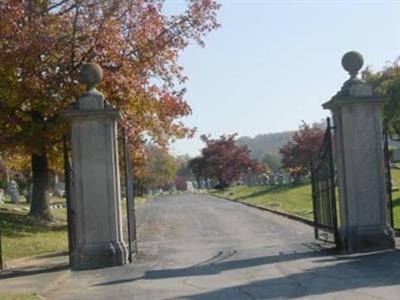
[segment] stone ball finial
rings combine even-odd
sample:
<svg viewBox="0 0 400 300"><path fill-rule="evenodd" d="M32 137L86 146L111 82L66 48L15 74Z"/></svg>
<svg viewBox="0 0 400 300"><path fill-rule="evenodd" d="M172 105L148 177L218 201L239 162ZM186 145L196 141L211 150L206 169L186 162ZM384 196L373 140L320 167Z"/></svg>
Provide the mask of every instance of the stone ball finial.
<svg viewBox="0 0 400 300"><path fill-rule="evenodd" d="M363 57L359 52L355 51L351 51L346 53L345 53L342 58L342 65L345 70L349 73L352 78L357 76L357 75L359 71L362 67L364 62Z"/></svg>
<svg viewBox="0 0 400 300"><path fill-rule="evenodd" d="M87 90L89 90L95 87L101 80L103 76L103 71L101 67L98 64L94 63L83 63L80 69L80 79L82 83L87 85Z"/></svg>

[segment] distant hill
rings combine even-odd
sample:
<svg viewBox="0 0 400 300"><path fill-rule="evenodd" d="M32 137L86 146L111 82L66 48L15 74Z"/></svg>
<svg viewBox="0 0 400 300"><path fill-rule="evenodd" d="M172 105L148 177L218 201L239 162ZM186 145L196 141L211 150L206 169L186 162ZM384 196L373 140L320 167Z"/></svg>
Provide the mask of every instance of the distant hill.
<svg viewBox="0 0 400 300"><path fill-rule="evenodd" d="M286 132L263 134L259 134L254 137L243 136L238 138L237 143L240 145L247 145L251 151L252 157L256 159L261 160L266 152L271 153L269 154L279 155L279 149L291 139L292 131L286 131Z"/></svg>
<svg viewBox="0 0 400 300"><path fill-rule="evenodd" d="M244 137L239 137L237 141L239 145L247 145L251 151L252 157L260 161L266 153L279 156L280 158L279 149L289 141L291 140L291 137L294 131L285 131L283 132L263 134L259 134L254 137L242 136ZM326 120L323 119L318 122L311 123L311 126L320 128L325 130L326 126Z"/></svg>

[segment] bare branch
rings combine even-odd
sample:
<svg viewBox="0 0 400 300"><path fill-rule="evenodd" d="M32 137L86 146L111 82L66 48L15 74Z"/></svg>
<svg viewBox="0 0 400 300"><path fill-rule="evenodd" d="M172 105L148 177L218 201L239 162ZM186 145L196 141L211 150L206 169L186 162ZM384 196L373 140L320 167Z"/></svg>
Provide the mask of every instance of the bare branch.
<svg viewBox="0 0 400 300"><path fill-rule="evenodd" d="M69 0L63 0L59 2L52 5L47 8L47 12L51 12L52 10L57 8L61 6Z"/></svg>

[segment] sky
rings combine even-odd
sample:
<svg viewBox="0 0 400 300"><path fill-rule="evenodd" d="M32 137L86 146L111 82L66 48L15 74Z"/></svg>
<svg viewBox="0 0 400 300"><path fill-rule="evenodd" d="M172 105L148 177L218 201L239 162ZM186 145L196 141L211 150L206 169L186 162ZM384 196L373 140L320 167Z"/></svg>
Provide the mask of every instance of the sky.
<svg viewBox="0 0 400 300"><path fill-rule="evenodd" d="M222 0L218 18L221 28L205 37L205 48L194 45L189 46L182 54L180 61L188 77L186 99L193 111L192 116L182 119L186 125L197 128L197 134L193 139L181 140L171 146L172 152L177 155L188 154L192 156L198 155L203 145L199 138L200 134L210 134L214 137L224 134L236 133L249 136L297 129L302 120L309 122L319 121L329 115L329 111L323 110L321 105L328 100L340 89L343 82L348 79L348 74L341 68L341 58L347 51L356 50L363 54L364 66L369 65L375 70L379 70L400 55L400 1L338 1L312 1ZM166 0L168 8L171 12L182 10L185 1L173 0Z"/></svg>

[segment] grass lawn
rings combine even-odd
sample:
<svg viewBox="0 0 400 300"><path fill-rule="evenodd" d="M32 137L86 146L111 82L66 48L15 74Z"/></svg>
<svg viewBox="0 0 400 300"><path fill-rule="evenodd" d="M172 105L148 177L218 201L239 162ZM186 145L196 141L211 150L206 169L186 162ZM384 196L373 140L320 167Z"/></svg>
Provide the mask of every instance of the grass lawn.
<svg viewBox="0 0 400 300"><path fill-rule="evenodd" d="M2 235L2 243L3 257L6 264L8 260L29 256L35 256L59 252L64 252L68 250L67 235L67 226L66 209L63 208L50 210L55 220L49 224L34 222L28 215L28 205L21 201L20 203L14 204L7 202L0 206L0 223ZM141 197L136 197L136 208L145 202L145 198ZM60 198L53 202L61 203ZM123 208L123 214L126 215L126 210Z"/></svg>
<svg viewBox="0 0 400 300"><path fill-rule="evenodd" d="M400 190L393 193L392 193L394 212L394 224L396 229L400 230ZM394 183L394 186L400 188L400 169L392 169L391 176L392 174L392 179Z"/></svg>
<svg viewBox="0 0 400 300"><path fill-rule="evenodd" d="M67 250L67 236L66 213L66 209L55 209L51 211L55 221L48 224L35 222L27 215L27 211L22 209L27 205L18 204L16 205L7 203L0 207L0 220L2 235L2 242L3 256L5 261L16 258L45 254L53 252L62 252Z"/></svg>
<svg viewBox="0 0 400 300"><path fill-rule="evenodd" d="M274 209L294 214L307 219L312 220L313 218L311 194L311 187L309 183L297 186L270 187L260 186L249 187L247 186L237 186L228 188L223 191L213 191L212 194L218 195L237 201L265 206ZM394 220L395 228L400 230L400 191L393 192ZM394 182L394 185L400 188L400 169L392 169L392 178Z"/></svg>
<svg viewBox="0 0 400 300"><path fill-rule="evenodd" d="M10 294L6 295L0 295L0 300L41 300L45 298L40 297L35 294L15 294L13 295Z"/></svg>
<svg viewBox="0 0 400 300"><path fill-rule="evenodd" d="M146 200L146 198L144 197L135 197L135 207L138 207L143 204Z"/></svg>
<svg viewBox="0 0 400 300"><path fill-rule="evenodd" d="M272 187L258 186L249 187L245 186L237 186L228 188L223 191L214 191L213 193L230 199L251 204L255 204L265 206L274 209L291 213L312 220L313 216L311 196L311 189L310 184L304 184L293 187L293 186Z"/></svg>

